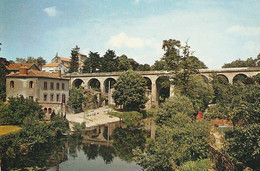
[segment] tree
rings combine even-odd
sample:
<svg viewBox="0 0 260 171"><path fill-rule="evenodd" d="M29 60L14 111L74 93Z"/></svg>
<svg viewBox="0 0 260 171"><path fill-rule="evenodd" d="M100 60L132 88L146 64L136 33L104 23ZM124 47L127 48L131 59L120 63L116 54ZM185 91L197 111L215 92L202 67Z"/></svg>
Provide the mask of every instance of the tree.
<svg viewBox="0 0 260 171"><path fill-rule="evenodd" d="M164 102L156 115L156 123L159 125L164 125L168 123L176 114L181 113L185 115L187 115L191 117L195 112L193 105L190 99L185 96L181 95L178 95L171 97Z"/></svg>
<svg viewBox="0 0 260 171"><path fill-rule="evenodd" d="M170 121L168 126L163 125L157 128L156 133L156 139L150 139L144 150L138 149L134 151L135 156L135 160L138 164L142 166L147 170L158 170L167 171L176 170L182 165L189 161L195 161L207 158L209 145L209 130L208 123L202 121L198 122L194 121L186 115L181 113L177 113Z"/></svg>
<svg viewBox="0 0 260 171"><path fill-rule="evenodd" d="M195 111L204 111L207 107L209 103L210 103L214 96L214 91L211 84L205 82L203 78L199 75L194 75L194 74L189 76L189 79L184 82L178 82L178 83L175 87L175 91L178 92L179 92L189 98L193 104Z"/></svg>
<svg viewBox="0 0 260 171"><path fill-rule="evenodd" d="M72 48L71 53L71 62L69 68L69 73L76 72L78 72L79 63L78 54L80 48L76 45L76 47L74 48Z"/></svg>
<svg viewBox="0 0 260 171"><path fill-rule="evenodd" d="M255 59L251 57L246 59L247 60L243 60L239 59L223 65L222 68L229 68L244 67L256 67L260 66L260 52L257 57Z"/></svg>
<svg viewBox="0 0 260 171"><path fill-rule="evenodd" d="M139 65L139 63L138 63L133 59L129 58L125 55L124 54L119 57L118 58L118 70L121 71L125 71L130 69L134 70L138 70L137 69Z"/></svg>
<svg viewBox="0 0 260 171"><path fill-rule="evenodd" d="M76 111L82 111L82 104L85 102L86 98L84 96L83 89L81 88L77 88L73 87L70 91L70 95L68 101L68 105L69 105Z"/></svg>
<svg viewBox="0 0 260 171"><path fill-rule="evenodd" d="M99 54L97 53L99 52L95 52L95 53L90 51L90 52L87 59L85 60L83 68L83 73L92 73L100 71L101 67L101 59Z"/></svg>
<svg viewBox="0 0 260 171"><path fill-rule="evenodd" d="M30 117L34 118L38 120L43 118L44 114L41 108L43 107L38 104L38 103L33 101L32 99L25 98L22 96L18 96L20 97L9 97L9 103L7 104L1 104L0 109L0 114L1 122L7 124L23 124L25 119L25 118Z"/></svg>
<svg viewBox="0 0 260 171"><path fill-rule="evenodd" d="M113 97L115 101L116 105L122 105L124 110L130 111L135 110L140 110L148 100L148 99L145 95L145 88L146 82L144 78L140 75L136 73L132 70L128 70L128 71L122 73L119 77L117 81L118 82L114 84L115 91L113 93Z"/></svg>
<svg viewBox="0 0 260 171"><path fill-rule="evenodd" d="M111 50L107 50L107 51L101 60L101 66L102 64L101 71L104 72L111 72L119 70L117 69L118 63L118 59L116 57L115 51Z"/></svg>
<svg viewBox="0 0 260 171"><path fill-rule="evenodd" d="M9 63L5 58L0 58L0 101L5 101L6 95L6 75L8 74L8 70L6 68L7 65L8 67Z"/></svg>
<svg viewBox="0 0 260 171"><path fill-rule="evenodd" d="M26 63L26 60L23 58L16 58L16 62L19 63Z"/></svg>
<svg viewBox="0 0 260 171"><path fill-rule="evenodd" d="M138 71L150 71L151 69L150 65L148 64L140 64L137 68Z"/></svg>
<svg viewBox="0 0 260 171"><path fill-rule="evenodd" d="M227 154L231 157L237 162L242 162L244 165L244 167L250 167L254 170L259 170L260 168L260 162L259 164L260 158L260 145L259 147L260 141L260 125L259 123L256 123L252 124L247 124L243 126L238 126L231 130L228 130L225 134L226 144Z"/></svg>

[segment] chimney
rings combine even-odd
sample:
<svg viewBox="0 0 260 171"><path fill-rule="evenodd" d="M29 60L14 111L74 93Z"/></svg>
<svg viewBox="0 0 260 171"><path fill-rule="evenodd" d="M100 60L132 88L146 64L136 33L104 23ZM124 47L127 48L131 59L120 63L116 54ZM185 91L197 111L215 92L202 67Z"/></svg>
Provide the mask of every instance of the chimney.
<svg viewBox="0 0 260 171"><path fill-rule="evenodd" d="M28 70L25 66L21 66L19 70L19 73L24 75L28 75Z"/></svg>
<svg viewBox="0 0 260 171"><path fill-rule="evenodd" d="M61 77L61 70L58 70L58 77Z"/></svg>

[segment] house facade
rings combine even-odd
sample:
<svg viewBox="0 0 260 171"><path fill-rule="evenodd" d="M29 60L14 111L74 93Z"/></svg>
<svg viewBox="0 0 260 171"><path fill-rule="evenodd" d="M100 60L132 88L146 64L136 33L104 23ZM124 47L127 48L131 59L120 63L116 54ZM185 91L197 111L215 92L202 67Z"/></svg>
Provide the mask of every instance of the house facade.
<svg viewBox="0 0 260 171"><path fill-rule="evenodd" d="M10 97L14 97L22 95L26 98L31 98L29 99L37 100L42 107L42 108L47 114L51 114L53 112L57 113L60 112L64 112L69 96L69 79L61 77L61 71L56 74L33 70L29 70L25 68L20 68L20 70L18 73L10 74L6 76L6 89L7 99Z"/></svg>
<svg viewBox="0 0 260 171"><path fill-rule="evenodd" d="M56 73L60 70L62 75L63 74L64 74L68 72L68 67L67 67L62 63L50 63L48 64L47 64L42 67L42 71L46 72L55 73Z"/></svg>

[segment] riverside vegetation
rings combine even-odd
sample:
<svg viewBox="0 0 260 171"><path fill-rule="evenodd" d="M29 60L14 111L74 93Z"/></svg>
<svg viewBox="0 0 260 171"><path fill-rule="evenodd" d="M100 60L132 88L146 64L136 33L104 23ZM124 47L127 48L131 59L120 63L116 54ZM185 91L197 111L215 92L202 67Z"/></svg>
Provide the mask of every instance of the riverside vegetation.
<svg viewBox="0 0 260 171"><path fill-rule="evenodd" d="M165 82L165 85L172 84L175 86L175 96L167 99L163 98L161 105L158 109L151 109L143 112L142 108L146 102L145 98L138 101L139 97L143 96L143 88L144 82L139 75L134 74L132 70L127 71L120 76L121 82L116 83L113 96L117 106L123 105L122 113L113 113L122 118L125 123L125 127L116 128L112 136L114 143L114 150L117 151L119 156L126 161L135 161L146 170L207 170L211 168L218 170L242 170L249 167L255 170L259 170L260 145L260 103L260 74L250 78L239 78L234 84L230 85L222 77L213 75L211 81L204 80L198 73L198 68L205 68L205 65L194 56L187 43L183 46L179 40L170 39L163 42L164 55L160 60L155 62L153 68L164 69L172 72L175 76L169 81ZM19 132L9 134L0 137L0 152L2 160L6 160L22 155L27 155L38 150L54 144L61 137L61 133L68 131L68 122L61 117L56 116L49 122L43 121L43 114L39 105L31 100L20 97L10 99L9 103L0 105L1 124L9 124L16 125L22 128ZM210 154L210 145L214 145L214 139L210 136L211 130L209 122L216 118L224 118L232 121L233 125L233 129L225 129L224 134L223 146L218 150L225 155L226 160L233 164L227 165L221 163L222 156L219 158L212 158ZM157 126L155 138L149 138L139 125L140 121L148 117L154 118ZM96 72L95 67L99 67L102 65L94 66L90 63L87 63L92 66L85 66L84 72ZM204 113L204 120L199 120L195 119L196 114L200 111ZM131 80L134 84L139 83L135 90L125 84L131 85ZM125 75L129 75L133 78L124 83ZM103 59L104 60L110 56L113 51L107 52ZM259 54L256 60L254 58L255 66L259 66ZM82 106L73 102L74 108ZM231 63L233 67L237 63L241 64L241 61ZM131 70L134 65L130 65L131 61L127 60ZM120 63L123 69L124 60ZM83 91L72 90L78 93ZM248 60L252 66L252 60ZM248 63L244 61L243 66ZM84 96L78 96L82 99ZM121 94L126 92L129 94Z"/></svg>

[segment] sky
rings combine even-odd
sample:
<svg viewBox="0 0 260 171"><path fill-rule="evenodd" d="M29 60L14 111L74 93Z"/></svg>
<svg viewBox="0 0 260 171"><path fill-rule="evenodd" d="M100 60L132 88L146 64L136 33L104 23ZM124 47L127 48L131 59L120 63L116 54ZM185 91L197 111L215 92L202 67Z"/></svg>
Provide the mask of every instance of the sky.
<svg viewBox="0 0 260 171"><path fill-rule="evenodd" d="M228 63L237 59L245 60L249 57L255 58L260 52L260 0L96 0L0 0L0 39L1 47L0 56L13 60L17 58L37 57L41 56L49 62L58 53L59 56L69 58L72 48L78 45L81 53L86 54L90 51L97 52L102 55L109 49L114 50L118 56L124 54L142 64L152 64L163 56L162 44L163 40L174 39L180 40L183 44L187 41L195 55L210 68L213 69L221 68L224 63Z"/></svg>

